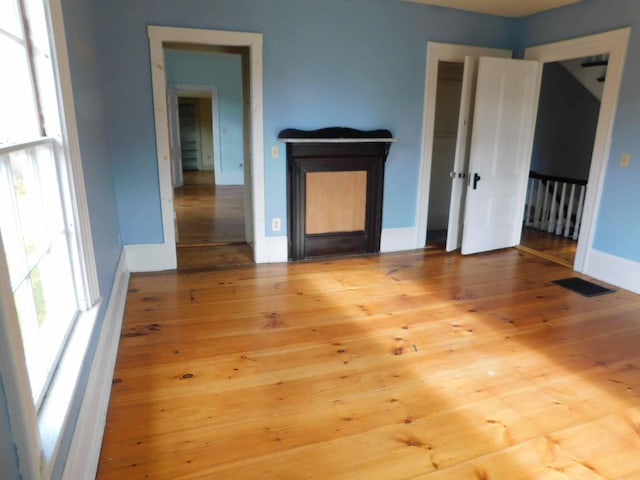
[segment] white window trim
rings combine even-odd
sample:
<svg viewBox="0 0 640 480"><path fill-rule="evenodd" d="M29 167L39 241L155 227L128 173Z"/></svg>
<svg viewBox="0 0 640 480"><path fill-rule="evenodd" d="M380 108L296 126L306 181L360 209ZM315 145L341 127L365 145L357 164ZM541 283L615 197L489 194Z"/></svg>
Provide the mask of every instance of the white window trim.
<svg viewBox="0 0 640 480"><path fill-rule="evenodd" d="M80 287L85 290L87 303L70 336L68 345L60 361L58 370L50 388L50 392L41 409L41 416L37 415L30 389L18 319L10 286L8 267L4 254L0 253L0 369L10 417L12 439L17 451L22 478L39 479L49 478L64 431L69 419L67 413L73 399L99 308L98 302L100 295L81 158L69 62L62 11L61 0L52 0L48 3L52 34L52 44L53 66L57 67L58 95L61 100L62 114L62 141L71 171L70 187L74 205L73 217L79 233L76 240L83 277L83 283ZM48 405L49 399L56 402L54 409ZM61 417L51 423L52 416ZM0 252L4 251L0 238ZM59 415L62 408L66 414ZM51 416L46 413L54 411Z"/></svg>
<svg viewBox="0 0 640 480"><path fill-rule="evenodd" d="M54 66L58 68L58 95L62 102L62 115L64 119L61 123L63 137L67 141L62 143L66 149L65 153L68 159L71 170L71 179L72 197L75 201L75 208L74 215L80 234L77 239L77 243L81 268L85 273L84 277L85 283L84 287L90 304L95 304L98 300L100 295L87 199L85 186L77 125L73 92L62 10L61 0L49 0L49 9L53 40L52 50Z"/></svg>

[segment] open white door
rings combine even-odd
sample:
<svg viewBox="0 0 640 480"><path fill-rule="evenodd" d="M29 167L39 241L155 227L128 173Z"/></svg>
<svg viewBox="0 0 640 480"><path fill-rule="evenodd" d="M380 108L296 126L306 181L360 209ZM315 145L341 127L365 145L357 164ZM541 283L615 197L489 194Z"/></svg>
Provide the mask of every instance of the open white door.
<svg viewBox="0 0 640 480"><path fill-rule="evenodd" d="M169 136L171 157L172 173L172 180L173 188L177 188L183 186L184 182L183 177L181 149L180 136L179 109L178 91L174 88L167 88L167 109L169 129Z"/></svg>
<svg viewBox="0 0 640 480"><path fill-rule="evenodd" d="M464 63L464 68L455 152L454 165L453 170L450 175L452 183L447 234L446 251L449 252L460 248L462 242L464 203L467 186L466 176L469 164L469 149L474 107L477 73L477 58L466 56Z"/></svg>
<svg viewBox="0 0 640 480"><path fill-rule="evenodd" d="M478 74L469 165L468 184L465 206L462 254L469 254L509 247L519 244L523 218L527 181L532 151L542 67L540 62L479 57Z"/></svg>

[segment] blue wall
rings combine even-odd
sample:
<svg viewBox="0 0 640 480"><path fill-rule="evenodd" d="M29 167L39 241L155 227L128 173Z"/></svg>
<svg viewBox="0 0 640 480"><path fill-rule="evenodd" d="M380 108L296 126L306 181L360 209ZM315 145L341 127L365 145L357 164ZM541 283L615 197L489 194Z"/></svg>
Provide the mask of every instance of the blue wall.
<svg viewBox="0 0 640 480"><path fill-rule="evenodd" d="M588 179L600 105L600 101L565 68L561 64L553 62L544 65L531 168L535 172L546 175L585 180Z"/></svg>
<svg viewBox="0 0 640 480"><path fill-rule="evenodd" d="M365 129L388 128L401 140L392 147L387 164L383 223L386 228L414 226L421 139L426 48L428 40L502 47L508 47L513 41L512 20L393 0L244 0L192 0L185 4L169 0L105 1L91 0L98 18L98 46L108 101L109 124L122 237L125 244L163 242L156 155L147 30L148 24L260 32L264 34L264 105L266 218L279 217L286 220L286 177L284 147L275 140L279 131L286 127L308 128L347 126ZM281 154L277 161L270 157L271 145L279 145Z"/></svg>
<svg viewBox="0 0 640 480"><path fill-rule="evenodd" d="M217 86L219 109L220 125L214 125L214 129L220 140L221 170L225 176L230 175L243 179L244 169L240 166L244 161L242 105L242 60L240 55L204 53L194 53L179 51L165 51L165 66L168 86L183 85L206 85Z"/></svg>
<svg viewBox="0 0 640 480"><path fill-rule="evenodd" d="M594 245L596 249L634 261L640 261L640 187L640 137L637 132L640 119L640 97L637 92L637 87L640 83L640 3L636 0L584 0L578 4L529 17L520 21L518 46L522 48L533 45L592 34L628 26L633 26L631 35L613 133L611 151L606 174ZM620 156L625 152L631 153L631 166L622 169L618 164Z"/></svg>

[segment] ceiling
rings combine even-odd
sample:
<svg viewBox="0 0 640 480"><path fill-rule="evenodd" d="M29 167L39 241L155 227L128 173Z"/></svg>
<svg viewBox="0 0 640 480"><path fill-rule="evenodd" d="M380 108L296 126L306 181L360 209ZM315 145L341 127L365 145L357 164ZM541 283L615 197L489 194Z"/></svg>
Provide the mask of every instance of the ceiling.
<svg viewBox="0 0 640 480"><path fill-rule="evenodd" d="M413 2L434 5L495 15L513 17L521 17L547 10L567 5L576 3L581 0L407 0Z"/></svg>

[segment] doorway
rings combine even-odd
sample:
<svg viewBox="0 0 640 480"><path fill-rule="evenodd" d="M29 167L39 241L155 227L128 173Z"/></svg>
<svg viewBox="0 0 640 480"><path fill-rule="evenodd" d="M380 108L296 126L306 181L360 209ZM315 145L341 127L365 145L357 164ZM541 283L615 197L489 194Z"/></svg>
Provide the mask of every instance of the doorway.
<svg viewBox="0 0 640 480"><path fill-rule="evenodd" d="M246 184L245 165L250 115L248 109L248 51L246 47L224 47L166 43L164 49L171 146L172 152L176 241L178 268L183 270L252 263L252 254L245 237L245 200Z"/></svg>
<svg viewBox="0 0 640 480"><path fill-rule="evenodd" d="M586 191L589 187L589 174L597 126L608 63L608 54L546 63L543 68L541 87L524 219L520 247L525 250L573 268L581 226Z"/></svg>
<svg viewBox="0 0 640 480"><path fill-rule="evenodd" d="M431 172L429 206L427 227L426 248L443 249L446 243L450 213L452 189L451 175L454 174L454 165L456 146L458 134L458 126L464 69L464 63L440 61L438 65L438 74Z"/></svg>
<svg viewBox="0 0 640 480"><path fill-rule="evenodd" d="M427 233L442 232L442 241L446 240L446 252L460 249L463 255L514 246L519 243L522 215L517 214L524 209L524 196L534 130L538 91L541 68L538 62L481 56L466 56L464 64L455 66L439 62L431 171L429 222L436 223L437 230L430 227Z"/></svg>
<svg viewBox="0 0 640 480"><path fill-rule="evenodd" d="M427 48L427 65L426 70L422 149L416 210L416 248L423 248L433 240L435 246L442 246L442 242L436 242L437 236L442 237L446 231L437 225L433 229L429 224L428 218L430 213L440 211L439 216L448 206L449 200L444 201L446 205L432 205L431 190L432 184L440 186L444 183L451 183L449 172L445 172L445 178L433 172L434 168L438 170L447 171L444 167L434 165L434 142L436 131L436 107L437 103L439 67L441 63L462 64L467 56L476 57L481 56L509 58L513 55L510 50L433 42L429 42ZM437 202L441 195L435 194L433 200ZM429 240L427 234L428 229L432 231Z"/></svg>
<svg viewBox="0 0 640 480"><path fill-rule="evenodd" d="M589 185L584 198L584 213L581 224L580 235L575 256L574 269L583 273L588 267L587 262L594 239L595 225L609 149L609 141L611 134L630 30L626 28L610 32L532 47L525 50L525 60L534 60L545 63L608 53L607 81L604 86L602 101L595 137L592 160L589 172ZM430 43L428 47L425 95L425 107L423 145L417 212L416 248L423 248L426 242L432 167L432 161L435 120L435 100L437 92L437 74L439 61L462 62L465 56L509 56L498 50L493 55L482 52L476 53L473 47L458 45ZM517 227L518 238L521 230L521 221ZM526 172L524 172L523 186L526 187ZM524 198L522 198L522 214L524 216ZM521 195L525 197L525 187Z"/></svg>
<svg viewBox="0 0 640 480"><path fill-rule="evenodd" d="M146 246L138 261L146 271L173 269L177 267L175 216L173 186L172 158L168 112L167 81L165 70L165 45L178 44L190 47L244 47L248 51L246 80L248 87L247 106L249 123L246 127L250 131L243 137L246 144L243 176L245 188L245 238L252 251L253 260L257 263L270 262L274 255L266 236L265 225L263 105L262 98L262 34L176 27L148 26L150 53L151 77L152 78L155 127L163 234L163 243L156 245Z"/></svg>
<svg viewBox="0 0 640 480"><path fill-rule="evenodd" d="M617 30L528 48L525 51L525 59L537 60L544 64L607 54L606 79L604 83L588 177L588 185L584 197L584 204L573 266L574 270L589 274L589 261L593 252L592 248L595 235L595 228L602 192L605 172L609 155L611 138L630 33L630 27Z"/></svg>

